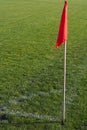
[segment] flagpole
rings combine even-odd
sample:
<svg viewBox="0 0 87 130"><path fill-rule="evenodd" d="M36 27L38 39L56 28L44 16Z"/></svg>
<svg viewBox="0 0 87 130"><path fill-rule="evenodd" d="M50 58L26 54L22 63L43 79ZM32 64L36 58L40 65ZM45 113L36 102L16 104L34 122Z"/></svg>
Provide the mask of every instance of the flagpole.
<svg viewBox="0 0 87 130"><path fill-rule="evenodd" d="M63 93L63 99L62 112L62 125L65 125L66 115L66 48L67 42L65 40L64 45L64 80ZM68 1L66 0L65 0L66 2Z"/></svg>
<svg viewBox="0 0 87 130"><path fill-rule="evenodd" d="M63 98L62 111L62 125L66 124L65 123L65 119L66 107L66 97L65 99L66 95L66 45L67 43L65 41L64 46L64 81L63 94Z"/></svg>
<svg viewBox="0 0 87 130"><path fill-rule="evenodd" d="M68 32L68 25L67 21L68 23L67 18L67 8L68 4L67 0L63 0L65 1L63 9L61 18L60 23L59 31L56 44L56 48L58 48L64 41L64 82L63 91L63 95L62 110L62 121L61 122L63 126L65 124L65 120L66 108L66 101L65 103L66 99L65 101L66 89L66 44Z"/></svg>

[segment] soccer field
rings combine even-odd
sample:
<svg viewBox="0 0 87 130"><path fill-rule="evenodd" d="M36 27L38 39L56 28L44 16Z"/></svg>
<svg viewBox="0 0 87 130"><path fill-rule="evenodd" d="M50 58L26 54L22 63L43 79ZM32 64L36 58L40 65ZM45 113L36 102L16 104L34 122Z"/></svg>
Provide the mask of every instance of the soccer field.
<svg viewBox="0 0 87 130"><path fill-rule="evenodd" d="M66 97L66 122L65 126L61 126L62 104L63 78L63 66L64 44L58 49L56 51L55 47L58 30L62 9L64 4L64 0L0 0L0 130L62 130L87 130L87 42L86 44L87 36L87 12L86 14L87 6L87 1L77 0L68 0L68 25L69 31L68 31L67 54L67 74Z"/></svg>

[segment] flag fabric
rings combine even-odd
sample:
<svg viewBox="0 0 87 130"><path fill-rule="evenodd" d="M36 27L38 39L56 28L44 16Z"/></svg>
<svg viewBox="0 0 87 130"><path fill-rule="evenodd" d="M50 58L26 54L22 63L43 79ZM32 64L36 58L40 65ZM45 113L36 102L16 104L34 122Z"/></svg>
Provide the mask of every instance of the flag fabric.
<svg viewBox="0 0 87 130"><path fill-rule="evenodd" d="M56 44L56 48L58 48L61 44L66 42L68 37L68 28L67 15L67 8L68 4L67 1L65 1L64 6L62 13L60 24L59 31Z"/></svg>

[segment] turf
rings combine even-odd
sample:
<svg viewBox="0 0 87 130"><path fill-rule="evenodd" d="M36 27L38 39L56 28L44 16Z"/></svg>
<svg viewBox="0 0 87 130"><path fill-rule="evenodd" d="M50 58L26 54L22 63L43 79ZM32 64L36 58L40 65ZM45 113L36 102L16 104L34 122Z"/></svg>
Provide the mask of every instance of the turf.
<svg viewBox="0 0 87 130"><path fill-rule="evenodd" d="M55 49L55 45L59 23L64 1L58 0L0 0L0 130L17 130L15 129L23 130L87 130L87 46L86 42L87 38L87 32L86 28L87 24L87 12L86 14L87 1L75 0L72 1L68 0L69 4L68 11L68 20L69 34L67 46L67 74L66 97L66 122L65 126L61 126L62 102L63 76L63 52L64 48L63 44L58 50Z"/></svg>

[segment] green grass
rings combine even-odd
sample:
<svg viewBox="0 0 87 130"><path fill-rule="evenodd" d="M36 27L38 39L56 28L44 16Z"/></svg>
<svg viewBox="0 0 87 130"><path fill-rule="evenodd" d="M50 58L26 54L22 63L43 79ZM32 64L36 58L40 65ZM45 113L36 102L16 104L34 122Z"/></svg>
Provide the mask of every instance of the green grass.
<svg viewBox="0 0 87 130"><path fill-rule="evenodd" d="M59 23L64 1L60 0L0 0L0 129L3 130L65 130L87 130L87 42L86 44L87 36L87 15L86 11L87 5L87 1L77 0L72 1L68 0L69 4L68 14L69 36L67 46L67 74L66 107L66 122L65 126L61 126L61 114L62 100L63 78L63 51L64 47L63 45L57 50L55 49L55 45Z"/></svg>

